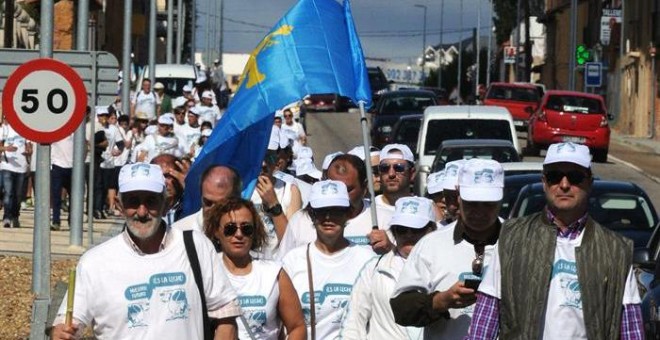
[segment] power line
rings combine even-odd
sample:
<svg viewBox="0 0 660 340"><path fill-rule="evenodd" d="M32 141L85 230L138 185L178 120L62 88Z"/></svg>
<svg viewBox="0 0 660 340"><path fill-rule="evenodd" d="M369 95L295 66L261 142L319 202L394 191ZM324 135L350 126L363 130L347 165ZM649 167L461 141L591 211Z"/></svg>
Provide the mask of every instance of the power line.
<svg viewBox="0 0 660 340"><path fill-rule="evenodd" d="M249 22L240 20L233 19L225 17L224 16L223 20L234 23L241 24L254 27L269 29L272 27Z"/></svg>

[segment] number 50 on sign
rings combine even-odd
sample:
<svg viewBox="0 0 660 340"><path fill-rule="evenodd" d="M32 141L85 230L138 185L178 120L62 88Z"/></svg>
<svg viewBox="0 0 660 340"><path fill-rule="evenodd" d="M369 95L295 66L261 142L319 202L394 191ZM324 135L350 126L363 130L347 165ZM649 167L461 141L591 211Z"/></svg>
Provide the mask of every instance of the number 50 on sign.
<svg viewBox="0 0 660 340"><path fill-rule="evenodd" d="M43 58L32 60L18 67L7 80L3 93L2 101L5 117L10 125L23 137L36 142L47 144L63 139L74 132L84 119L87 105L87 92L80 76L69 66L56 60Z"/></svg>

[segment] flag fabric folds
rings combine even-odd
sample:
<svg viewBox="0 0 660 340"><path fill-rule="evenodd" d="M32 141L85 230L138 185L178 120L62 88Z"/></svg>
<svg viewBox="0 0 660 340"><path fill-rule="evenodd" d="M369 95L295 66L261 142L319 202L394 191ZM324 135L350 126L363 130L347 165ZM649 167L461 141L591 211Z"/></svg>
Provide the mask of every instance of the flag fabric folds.
<svg viewBox="0 0 660 340"><path fill-rule="evenodd" d="M201 200L200 177L204 170L215 164L227 165L237 170L245 186L244 194L249 191L261 169L261 165L269 139L275 111L310 94L323 93L336 93L350 98L356 103L362 100L367 108L371 103L371 93L362 49L354 25L348 0L344 1L343 6L335 0L299 0L271 30L252 52L242 75L240 83L233 99L187 174L183 202L185 216L199 210Z"/></svg>

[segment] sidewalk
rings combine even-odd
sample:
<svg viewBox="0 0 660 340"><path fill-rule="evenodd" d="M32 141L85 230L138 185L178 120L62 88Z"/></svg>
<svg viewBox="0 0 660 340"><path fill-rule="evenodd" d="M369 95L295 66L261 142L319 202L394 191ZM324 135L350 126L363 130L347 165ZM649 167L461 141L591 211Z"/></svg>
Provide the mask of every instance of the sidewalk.
<svg viewBox="0 0 660 340"><path fill-rule="evenodd" d="M20 222L21 228L0 228L0 254L11 255L19 255L26 256L32 254L33 250L34 218L34 208L31 207L26 209L21 210ZM62 230L58 231L50 231L51 241L51 255L61 257L78 257L89 248L89 238L87 216L84 216L82 240L82 247L78 246L70 246L70 238L69 228L66 222L62 224ZM93 227L93 245L99 244L122 231L123 223L123 219L119 218L110 218L103 220L94 220ZM62 221L66 221L68 214L64 212L62 214Z"/></svg>
<svg viewBox="0 0 660 340"><path fill-rule="evenodd" d="M617 131L612 130L610 138L610 142L617 142L620 144L625 144L632 145L637 147L642 148L650 152L660 155L660 140L641 137L632 136L619 134Z"/></svg>

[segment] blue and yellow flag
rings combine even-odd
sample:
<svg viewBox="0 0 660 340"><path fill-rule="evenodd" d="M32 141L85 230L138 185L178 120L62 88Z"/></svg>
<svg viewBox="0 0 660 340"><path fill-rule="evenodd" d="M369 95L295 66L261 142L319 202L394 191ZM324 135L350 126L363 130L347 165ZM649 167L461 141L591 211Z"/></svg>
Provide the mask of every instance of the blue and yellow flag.
<svg viewBox="0 0 660 340"><path fill-rule="evenodd" d="M259 173L270 135L275 111L310 94L321 93L336 93L350 98L356 103L363 101L367 108L371 103L371 93L362 49L353 22L349 1L345 0L343 6L335 0L299 0L274 27L257 46L251 54L242 75L238 89L227 110L213 131L187 175L184 196L184 215L198 211L201 201L200 176L205 169L214 164L229 165L238 171L244 183L250 185Z"/></svg>

